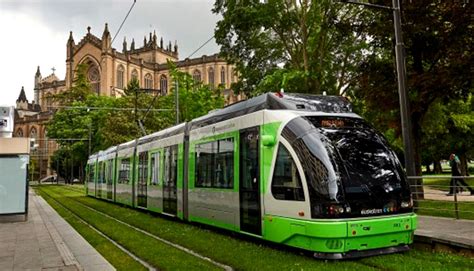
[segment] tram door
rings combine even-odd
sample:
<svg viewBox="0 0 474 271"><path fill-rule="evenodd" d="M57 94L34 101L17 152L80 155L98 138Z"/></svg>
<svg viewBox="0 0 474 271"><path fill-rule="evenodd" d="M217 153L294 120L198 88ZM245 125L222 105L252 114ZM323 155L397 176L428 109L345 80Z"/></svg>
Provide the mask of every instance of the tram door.
<svg viewBox="0 0 474 271"><path fill-rule="evenodd" d="M239 192L240 200L240 230L257 235L261 235L261 215L260 192L259 169L259 127L254 127L241 131L240 136L240 188Z"/></svg>
<svg viewBox="0 0 474 271"><path fill-rule="evenodd" d="M115 160L108 160L106 163L106 175L107 193L107 199L112 200L113 193L112 188L113 190L113 161Z"/></svg>
<svg viewBox="0 0 474 271"><path fill-rule="evenodd" d="M142 152L139 154L138 173L137 194L137 203L138 207L141 207L146 208L147 206L147 186L148 164L148 153L146 152Z"/></svg>
<svg viewBox="0 0 474 271"><path fill-rule="evenodd" d="M163 212L167 214L173 215L177 215L177 180L178 158L178 147L179 146L175 145L170 147L165 148L165 159L164 161L165 165L164 170L163 193Z"/></svg>

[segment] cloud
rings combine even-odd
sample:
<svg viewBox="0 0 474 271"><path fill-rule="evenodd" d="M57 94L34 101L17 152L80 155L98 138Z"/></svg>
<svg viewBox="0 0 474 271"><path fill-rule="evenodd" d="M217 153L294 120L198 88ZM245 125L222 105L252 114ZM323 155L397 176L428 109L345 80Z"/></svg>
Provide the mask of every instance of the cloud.
<svg viewBox="0 0 474 271"><path fill-rule="evenodd" d="M51 73L50 68L56 67L57 71L56 73L60 78L64 77L65 63L65 39L61 33L54 32L34 18L23 13L11 12L5 13L0 11L0 35L3 39L0 43L0 52L2 52L2 65L0 65L0 80L3 84L0 94L0 104L5 105L14 105L22 86L24 85L27 97L31 101L33 98L34 75L36 71L37 65L41 63L43 67L43 73Z"/></svg>
<svg viewBox="0 0 474 271"><path fill-rule="evenodd" d="M91 26L93 35L101 37L105 22L108 22L111 35L115 35L122 21L132 4L133 0L94 0L25 0L0 0L0 35L2 39L0 50L8 53L3 57L0 72L3 87L0 91L0 104L6 104L13 105L22 86L24 86L29 100L33 99L33 81L37 66L40 65L43 77L50 74L53 66L57 69L56 73L60 79L65 77L66 43L71 30L77 44L87 32L86 27ZM142 46L144 36L156 30L158 37L162 36L166 44L170 41L178 41L180 59L184 59L213 35L215 25L219 17L211 12L214 0L180 0L154 1L138 0L113 45L117 50L121 50L124 36L126 36L129 45L133 37L137 46ZM192 57L197 57L204 54L209 55L218 52L218 47L214 42L210 42Z"/></svg>

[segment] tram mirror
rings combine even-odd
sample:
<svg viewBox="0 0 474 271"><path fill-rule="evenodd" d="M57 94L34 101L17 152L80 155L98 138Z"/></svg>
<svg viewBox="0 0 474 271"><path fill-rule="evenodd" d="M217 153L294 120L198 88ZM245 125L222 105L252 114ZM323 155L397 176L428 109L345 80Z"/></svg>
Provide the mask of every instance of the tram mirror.
<svg viewBox="0 0 474 271"><path fill-rule="evenodd" d="M267 147L271 147L275 145L275 137L272 135L262 135L262 141L263 145Z"/></svg>

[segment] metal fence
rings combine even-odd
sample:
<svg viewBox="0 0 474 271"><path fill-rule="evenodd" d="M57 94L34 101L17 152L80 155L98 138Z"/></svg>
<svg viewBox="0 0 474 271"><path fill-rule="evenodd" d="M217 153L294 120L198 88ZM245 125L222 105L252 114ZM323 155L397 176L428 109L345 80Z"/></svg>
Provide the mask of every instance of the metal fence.
<svg viewBox="0 0 474 271"><path fill-rule="evenodd" d="M474 179L474 177L468 176L409 176L408 178L411 183L421 183L419 184L411 184L411 190L413 198L415 212L427 215L432 215L449 217L453 217L457 219L464 218L474 219L474 198L473 191L474 187L465 182L467 180ZM435 181L426 182L426 178Z"/></svg>

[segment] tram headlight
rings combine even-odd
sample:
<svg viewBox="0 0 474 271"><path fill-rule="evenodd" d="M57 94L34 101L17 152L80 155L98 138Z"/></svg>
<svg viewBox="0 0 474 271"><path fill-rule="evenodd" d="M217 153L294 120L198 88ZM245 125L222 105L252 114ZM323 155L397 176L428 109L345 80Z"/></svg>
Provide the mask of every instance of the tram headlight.
<svg viewBox="0 0 474 271"><path fill-rule="evenodd" d="M402 201L400 206L402 207L400 208L411 208L413 205L412 200L408 200L410 201Z"/></svg>

